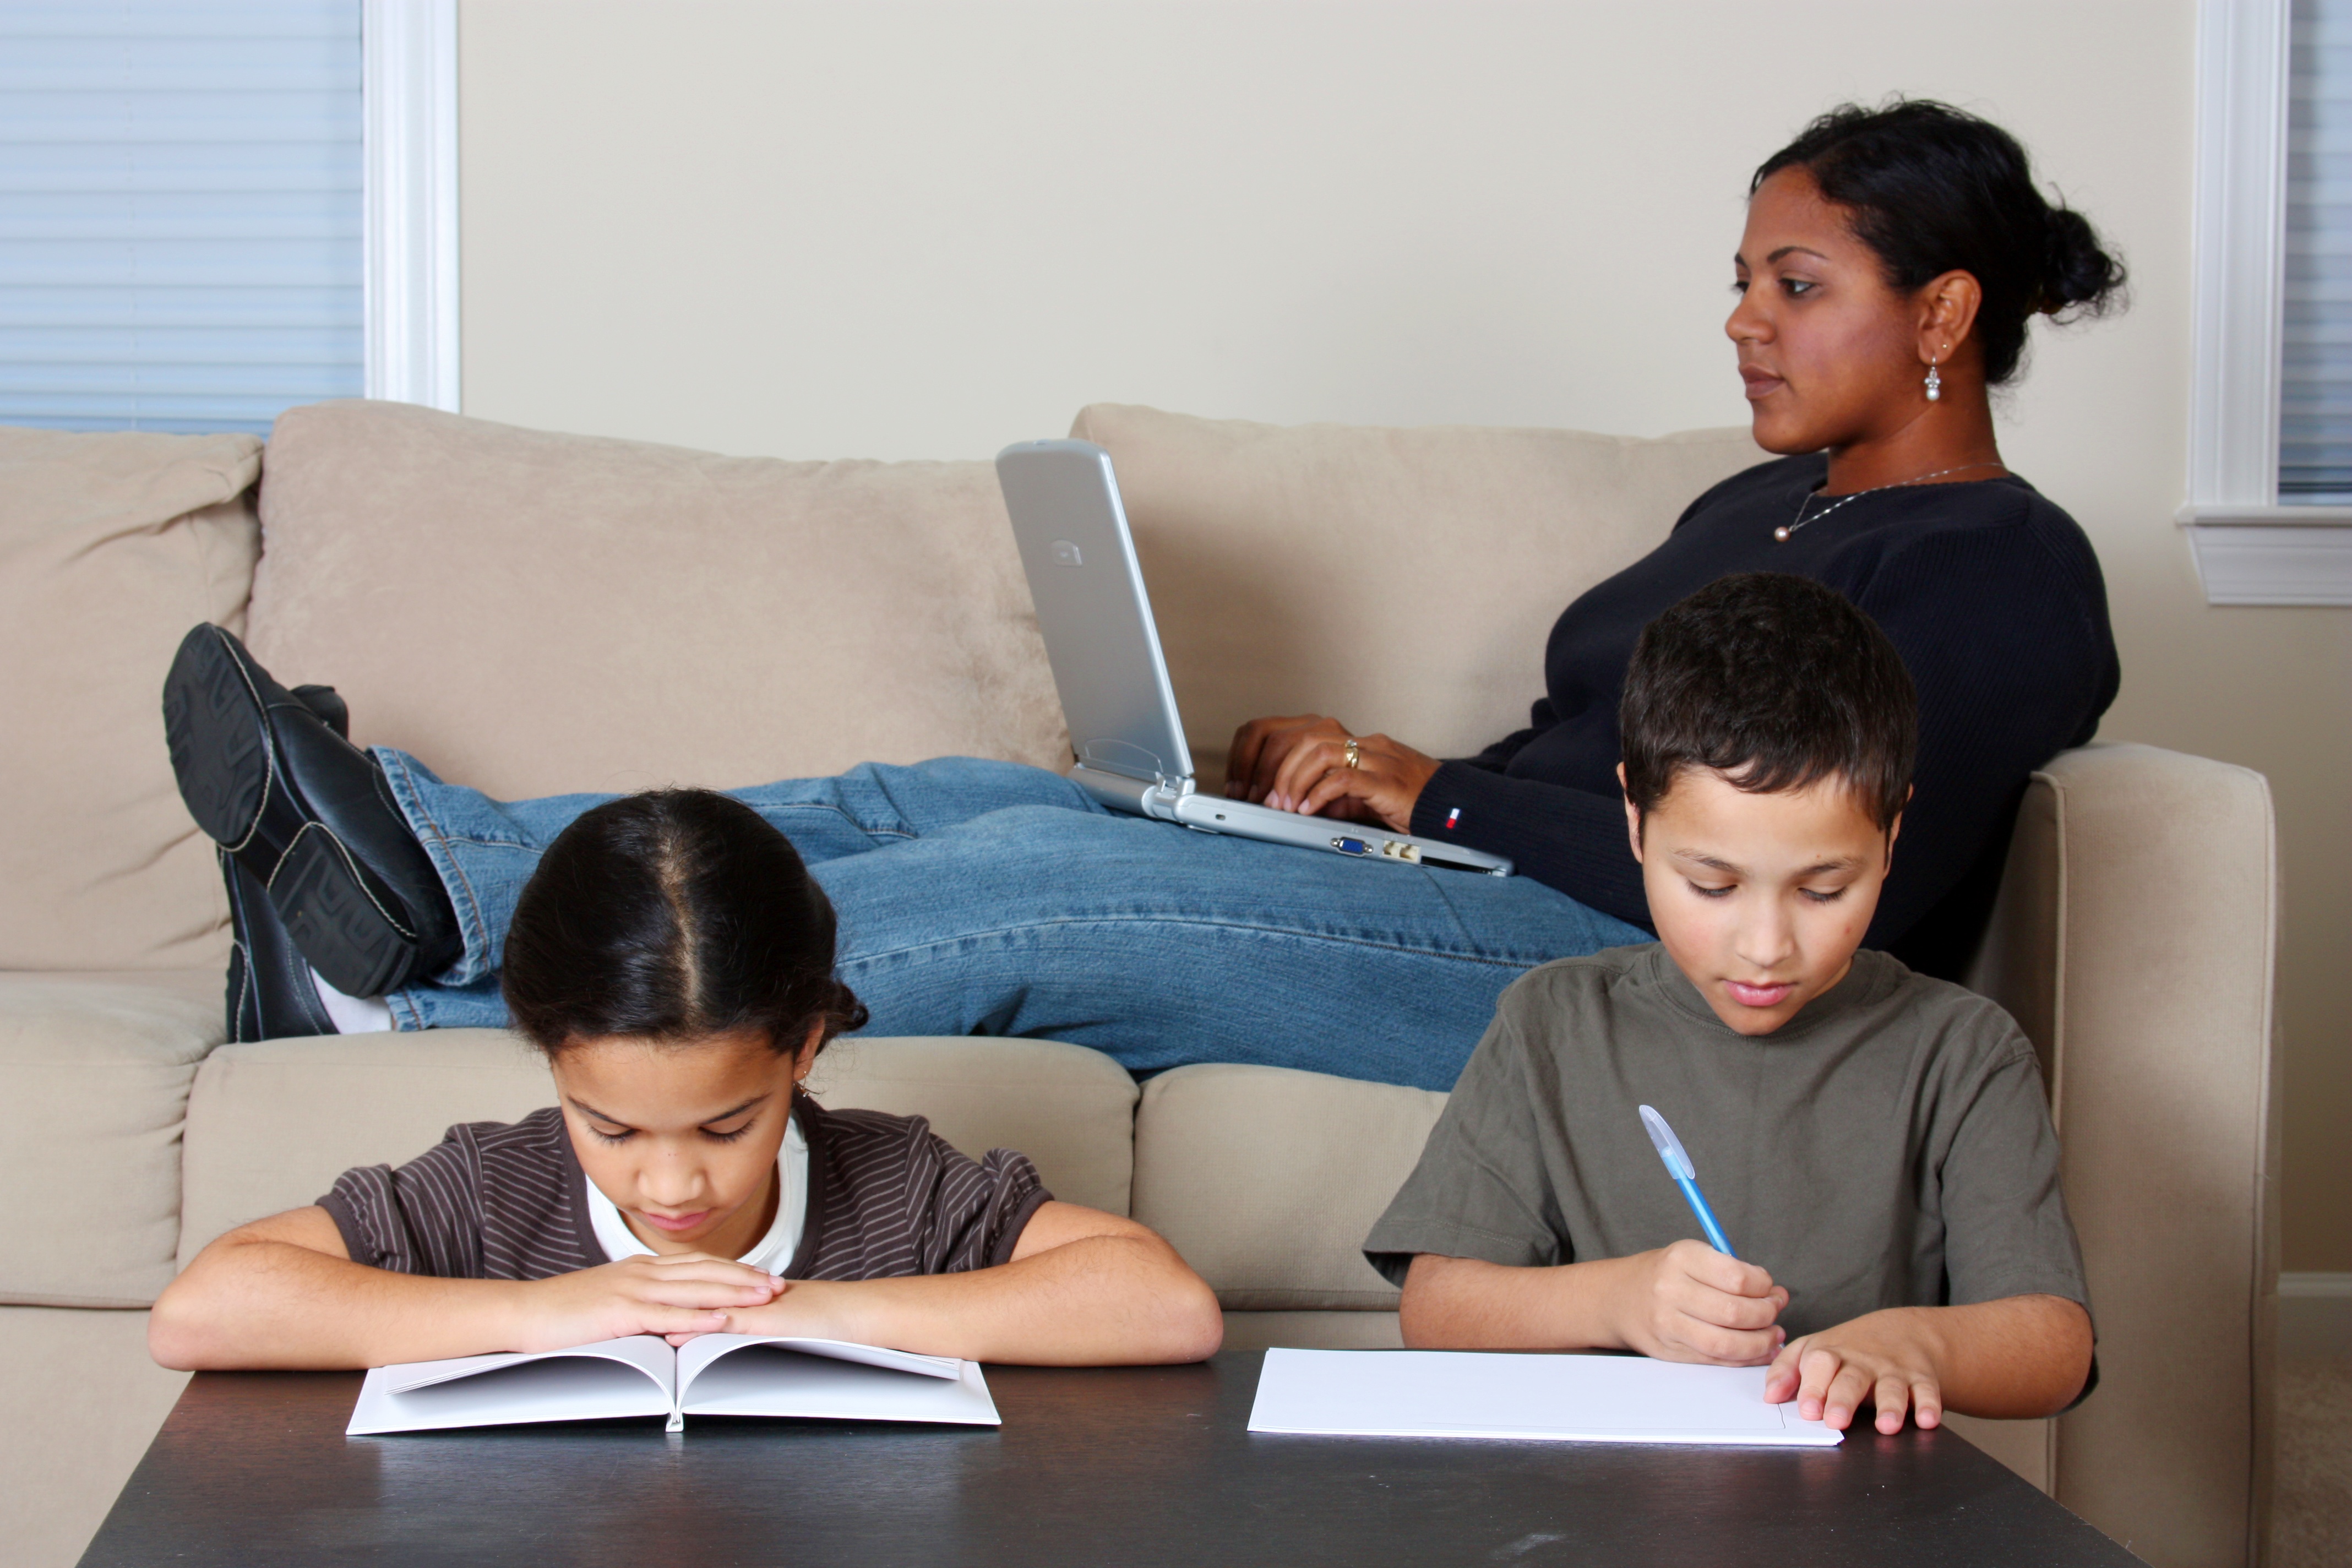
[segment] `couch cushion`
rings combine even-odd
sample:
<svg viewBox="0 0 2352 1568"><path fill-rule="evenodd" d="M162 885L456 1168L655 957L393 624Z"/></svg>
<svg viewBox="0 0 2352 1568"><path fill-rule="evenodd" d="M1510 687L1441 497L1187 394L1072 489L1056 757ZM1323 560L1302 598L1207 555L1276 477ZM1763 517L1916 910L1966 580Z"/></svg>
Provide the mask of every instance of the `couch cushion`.
<svg viewBox="0 0 2352 1568"><path fill-rule="evenodd" d="M1462 427L1275 426L1099 404L1080 412L1071 434L1103 445L1113 457L1198 770L1216 788L1233 729L1253 716L1318 711L1447 756L1469 753L1526 724L1528 704L1542 692L1542 651L1553 623L1573 597L1655 545L1691 500L1715 481L1766 458L1742 427L1642 439L1554 430Z"/></svg>
<svg viewBox="0 0 2352 1568"><path fill-rule="evenodd" d="M217 970L183 972L0 974L0 1188L9 1198L0 1209L0 1303L143 1308L171 1278L179 1227L181 1124L196 1064L222 1038L223 978Z"/></svg>
<svg viewBox="0 0 2352 1568"><path fill-rule="evenodd" d="M926 1115L941 1136L975 1158L992 1147L1014 1148L1032 1157L1055 1197L1120 1214L1129 1214L1134 1163L1133 1131L1139 1091L1136 1083L1112 1058L1089 1048L1055 1041L1012 1038L853 1038L835 1040L811 1072L810 1088L829 1106Z"/></svg>
<svg viewBox="0 0 2352 1568"><path fill-rule="evenodd" d="M1279 1347L1315 1349L1370 1350L1403 1348L1399 1316L1392 1310L1246 1310L1224 1312L1223 1349L1234 1352Z"/></svg>
<svg viewBox="0 0 2352 1568"><path fill-rule="evenodd" d="M183 1265L215 1236L244 1222L312 1202L352 1165L404 1163L436 1143L452 1122L514 1120L554 1100L543 1059L519 1037L499 1030L454 1029L226 1046L205 1061L189 1100L184 1158L185 1209L178 1244ZM1134 1081L1109 1058L1083 1047L1044 1040L859 1039L835 1042L811 1078L825 1104L929 1115L940 1134L971 1155L1003 1145L1030 1153L1058 1196L1124 1212L1130 1171Z"/></svg>
<svg viewBox="0 0 2352 1568"><path fill-rule="evenodd" d="M446 777L507 797L678 783L726 787L953 752L1065 765L1060 712L992 468L982 463L782 462L513 428L403 405L348 401L292 409L277 421L260 501L268 546L256 582L249 645L279 679L333 683L351 702L354 739L412 750Z"/></svg>
<svg viewBox="0 0 2352 1568"><path fill-rule="evenodd" d="M176 1248L182 1268L212 1238L239 1224L315 1201L349 1167L379 1163L402 1163L434 1144L453 1122L515 1120L553 1100L546 1068L535 1050L505 1030L452 1029L271 1041L223 1047L197 1072L189 1101L183 1162L184 1202Z"/></svg>
<svg viewBox="0 0 2352 1568"><path fill-rule="evenodd" d="M247 493L259 471L260 443L245 435L82 434L0 427L0 728L7 755L0 773L0 969L100 970L217 966L226 962L226 907L211 850L182 808L168 763L160 714L161 685L178 640L199 620L241 628L258 542Z"/></svg>
<svg viewBox="0 0 2352 1568"><path fill-rule="evenodd" d="M1145 1085L1136 1121L1134 1215L1169 1238L1231 1310L1394 1309L1399 1294L1362 1258L1361 1242L1417 1162L1446 1098L1441 1093L1267 1067L1210 1064L1181 1068L1156 1076Z"/></svg>

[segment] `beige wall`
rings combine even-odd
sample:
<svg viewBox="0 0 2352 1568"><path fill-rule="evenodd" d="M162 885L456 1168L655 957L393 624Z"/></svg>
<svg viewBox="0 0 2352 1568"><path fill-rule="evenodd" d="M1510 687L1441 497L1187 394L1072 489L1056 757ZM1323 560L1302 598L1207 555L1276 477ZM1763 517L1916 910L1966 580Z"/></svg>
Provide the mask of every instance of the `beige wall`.
<svg viewBox="0 0 2352 1568"><path fill-rule="evenodd" d="M776 4L465 0L461 13L466 409L494 419L780 456L982 457L1012 439L1060 433L1082 403L1109 399L1272 421L1520 423L1651 434L1745 417L1720 326L1747 170L1822 106L1896 89L1949 97L2009 124L2127 253L2137 279L2130 315L2041 340L2034 371L2005 412L2010 459L2083 521L2107 570L2126 682L2104 732L2230 758L2269 773L2278 792L2284 867L2289 1267L2352 1270L2351 1049L2352 618L2343 611L2207 609L2171 514L2184 495L2193 56L2191 0L1751 3L1550 4Z"/></svg>

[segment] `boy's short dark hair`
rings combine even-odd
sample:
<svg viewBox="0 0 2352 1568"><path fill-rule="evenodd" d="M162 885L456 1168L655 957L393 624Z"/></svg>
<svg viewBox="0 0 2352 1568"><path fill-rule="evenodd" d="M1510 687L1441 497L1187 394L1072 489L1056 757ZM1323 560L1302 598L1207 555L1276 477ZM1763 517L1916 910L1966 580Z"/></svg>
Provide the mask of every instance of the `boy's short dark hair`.
<svg viewBox="0 0 2352 1568"><path fill-rule="evenodd" d="M1778 572L1727 575L1668 608L1643 627L1631 661L1620 706L1621 745L1627 796L1644 816L1666 796L1684 768L1714 769L1744 792L1762 794L1801 789L1832 773L1844 778L1882 830L1891 827L1907 799L1916 749L1916 689L1895 648L1874 622L1836 591L1809 579Z"/></svg>

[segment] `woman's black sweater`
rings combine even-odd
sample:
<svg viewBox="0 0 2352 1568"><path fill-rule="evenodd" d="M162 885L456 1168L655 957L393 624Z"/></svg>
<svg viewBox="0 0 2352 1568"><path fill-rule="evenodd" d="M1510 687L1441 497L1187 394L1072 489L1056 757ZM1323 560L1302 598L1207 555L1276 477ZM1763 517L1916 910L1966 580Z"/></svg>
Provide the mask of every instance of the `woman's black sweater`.
<svg viewBox="0 0 2352 1568"><path fill-rule="evenodd" d="M1570 605L1547 645L1546 695L1534 704L1529 725L1473 758L1444 763L1417 800L1411 831L1510 857L1518 870L1615 917L1649 925L1640 868L1629 848L1618 783L1618 706L1624 673L1641 627L1666 607L1724 574L1764 569L1798 574L1838 589L1885 629L1919 690L1920 743L1914 796L1869 940L1926 972L1956 978L1990 909L2016 805L2031 772L2060 750L2089 740L2120 680L2100 570L2088 539L2066 513L2018 478L1903 488L1861 496L1830 512L1815 499L1811 521L1782 543L1773 537L1827 476L1820 455L1766 462L1718 484L1693 502L1658 549Z"/></svg>

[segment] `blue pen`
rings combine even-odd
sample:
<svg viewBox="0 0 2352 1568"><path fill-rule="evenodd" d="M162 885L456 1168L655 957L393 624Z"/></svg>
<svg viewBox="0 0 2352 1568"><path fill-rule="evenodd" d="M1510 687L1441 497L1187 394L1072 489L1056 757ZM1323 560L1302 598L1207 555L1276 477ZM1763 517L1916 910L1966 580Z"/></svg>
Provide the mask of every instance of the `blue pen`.
<svg viewBox="0 0 2352 1568"><path fill-rule="evenodd" d="M1695 1169L1684 1147L1671 1127L1656 1110L1646 1104L1639 1107L1640 1114L1653 1143L1700 1222L1711 1245L1726 1256L1738 1257L1696 1185Z"/></svg>

